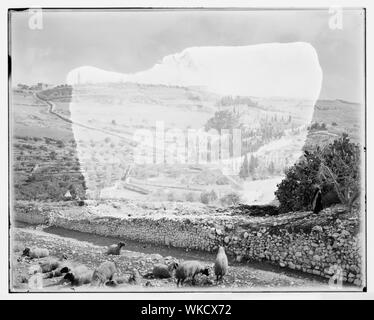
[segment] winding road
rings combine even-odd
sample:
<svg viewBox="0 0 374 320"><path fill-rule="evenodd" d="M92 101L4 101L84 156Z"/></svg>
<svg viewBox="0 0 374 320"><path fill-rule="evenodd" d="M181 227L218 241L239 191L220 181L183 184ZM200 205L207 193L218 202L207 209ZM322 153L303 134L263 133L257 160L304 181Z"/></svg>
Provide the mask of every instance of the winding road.
<svg viewBox="0 0 374 320"><path fill-rule="evenodd" d="M120 138L121 139L125 142L132 146L136 146L137 144L134 140L119 134L114 133L110 131L91 126L75 121L72 120L67 117L64 116L55 111L55 104L51 101L43 98L39 96L37 92L34 95L36 99L47 104L48 106L48 112L56 116L62 120L69 123L85 128L91 130Z"/></svg>

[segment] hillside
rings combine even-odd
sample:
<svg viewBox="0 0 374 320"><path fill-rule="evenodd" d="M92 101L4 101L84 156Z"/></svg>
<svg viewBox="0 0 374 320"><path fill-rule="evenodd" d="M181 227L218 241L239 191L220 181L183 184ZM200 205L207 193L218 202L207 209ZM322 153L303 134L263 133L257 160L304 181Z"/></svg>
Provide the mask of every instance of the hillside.
<svg viewBox="0 0 374 320"><path fill-rule="evenodd" d="M11 150L13 194L15 199L32 200L62 200L67 191L80 197L84 197L86 187L77 153L76 144L71 124L63 121L49 112L50 107L35 97L35 92L14 90L11 99Z"/></svg>
<svg viewBox="0 0 374 320"><path fill-rule="evenodd" d="M304 110L310 102L283 98L262 99L251 97L231 98L208 92L204 88L126 83L103 83L99 84L84 84L73 86L62 86L38 92L39 96L53 103L53 109L35 96L35 92L18 90L13 91L11 108L12 120L14 166L14 177L17 198L35 197L60 199L67 190L86 188L88 197L112 197L158 201L206 202L221 206L221 199L231 192L238 193L245 201L268 202L273 196L273 188L281 178L284 168L297 160L302 148L308 148L326 143L347 131L355 141L359 141L360 114L361 106L343 101L317 101L314 110L312 123L325 124L324 130L309 129L306 144L304 135L306 116ZM249 178L244 182L234 176L229 178L217 165L184 164L165 165L133 165L134 134L139 129L155 130L156 121L164 121L164 130L175 128L184 130L204 127L217 111L224 111L239 114L243 137L242 154L248 153L248 160L254 157L256 164ZM259 186L270 191L265 195L258 190ZM71 122L65 121L55 114L61 115ZM38 164L37 176L33 171ZM49 188L49 192L43 192L42 188Z"/></svg>

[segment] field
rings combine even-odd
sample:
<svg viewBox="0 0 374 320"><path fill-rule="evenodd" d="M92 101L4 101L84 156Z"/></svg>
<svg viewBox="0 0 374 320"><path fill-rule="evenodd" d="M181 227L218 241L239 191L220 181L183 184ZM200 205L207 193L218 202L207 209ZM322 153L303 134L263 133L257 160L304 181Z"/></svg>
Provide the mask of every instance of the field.
<svg viewBox="0 0 374 320"><path fill-rule="evenodd" d="M302 149L309 149L329 142L346 131L354 141L360 141L360 132L362 113L359 105L341 101L317 101L311 123L324 124L323 129L309 127L310 102L279 99L265 99L245 97L228 98L209 93L200 88L191 88L124 83L116 84L62 86L39 92L15 89L11 97L11 130L13 162L13 180L16 199L41 199L62 200L67 191L79 198L120 198L150 201L198 202L211 205L224 206L240 202L256 204L268 203L274 200L273 192L281 179L285 168L295 163L302 153ZM175 160L172 164L154 163L153 155L150 163L138 163L134 157L137 148L143 141L136 138L136 134L145 130L154 134L157 121L162 121L164 133L174 128L185 134L188 129L203 129L212 124L214 128L221 121L234 127L239 126L242 136L241 155L233 159L234 173L227 173L222 163L213 161L188 163L178 162L175 138L165 141L165 158ZM234 123L217 118L217 112L232 115ZM146 154L155 150L153 137L142 152ZM245 160L247 170L241 175Z"/></svg>

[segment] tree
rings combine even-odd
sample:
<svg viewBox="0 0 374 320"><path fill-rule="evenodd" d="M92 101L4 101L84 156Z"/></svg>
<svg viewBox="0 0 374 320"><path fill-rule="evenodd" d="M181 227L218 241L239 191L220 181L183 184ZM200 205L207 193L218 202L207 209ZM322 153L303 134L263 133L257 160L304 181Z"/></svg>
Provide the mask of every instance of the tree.
<svg viewBox="0 0 374 320"><path fill-rule="evenodd" d="M322 150L318 147L312 152L305 151L303 159L287 170L285 179L278 185L278 189L275 193L280 203L280 211L283 212L303 210L309 210L312 196L316 185L320 186L323 195L328 193L335 192L342 203L350 210L355 200L359 197L361 188L360 171L360 146L349 141L348 134L343 134L341 137L328 145Z"/></svg>
<svg viewBox="0 0 374 320"><path fill-rule="evenodd" d="M320 178L333 185L336 192L341 202L347 206L350 210L354 201L359 197L361 187L360 178L360 152L359 145L350 142L347 134L343 134L340 139L336 140L324 151L319 172Z"/></svg>
<svg viewBox="0 0 374 320"><path fill-rule="evenodd" d="M210 201L214 201L217 200L218 197L217 196L216 192L213 190L211 190L210 194L209 192Z"/></svg>
<svg viewBox="0 0 374 320"><path fill-rule="evenodd" d="M249 174L253 176L257 167L258 167L258 159L252 154L250 158L249 165Z"/></svg>
<svg viewBox="0 0 374 320"><path fill-rule="evenodd" d="M273 175L275 171L275 168L274 163L272 160L269 164L268 168L269 174Z"/></svg>
<svg viewBox="0 0 374 320"><path fill-rule="evenodd" d="M234 192L232 192L227 194L220 199L222 205L224 206L228 206L237 205L241 202L241 199L240 195Z"/></svg>
<svg viewBox="0 0 374 320"><path fill-rule="evenodd" d="M224 111L219 111L215 112L214 117L210 118L205 125L205 130L208 131L211 129L216 129L220 134L222 129L228 129L230 130L238 127L240 123L239 124L240 115L235 112L232 112L228 110L222 110Z"/></svg>
<svg viewBox="0 0 374 320"><path fill-rule="evenodd" d="M244 179L248 178L249 174L249 166L248 161L247 154L246 154L243 161L242 166L241 166L239 174L240 178Z"/></svg>
<svg viewBox="0 0 374 320"><path fill-rule="evenodd" d="M208 204L213 201L217 200L218 197L217 196L216 192L213 190L209 191L211 192L206 191L202 192L200 196L200 201L205 204Z"/></svg>
<svg viewBox="0 0 374 320"><path fill-rule="evenodd" d="M277 187L275 194L280 203L280 212L285 212L305 210L309 209L313 194L314 186L319 184L318 175L320 164L320 159L316 152L312 152L305 151L304 154L303 159L290 168L286 169L286 176Z"/></svg>

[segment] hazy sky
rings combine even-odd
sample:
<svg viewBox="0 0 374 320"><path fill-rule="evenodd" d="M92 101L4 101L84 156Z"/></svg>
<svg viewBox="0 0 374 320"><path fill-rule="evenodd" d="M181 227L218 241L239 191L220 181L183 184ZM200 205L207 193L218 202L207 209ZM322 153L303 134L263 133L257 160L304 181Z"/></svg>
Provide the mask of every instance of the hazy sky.
<svg viewBox="0 0 374 320"><path fill-rule="evenodd" d="M12 80L16 83L29 83L44 82L57 84L64 83L67 73L74 68L86 65L90 65L110 71L126 73L135 72L150 68L164 56L181 51L187 47L223 45L227 46L246 45L274 42L290 42L301 41L308 42L316 49L323 72L323 80L320 98L333 99L337 98L363 103L364 95L364 14L362 10L343 9L343 29L329 29L329 20L331 16L327 10L269 11L124 11L120 12L106 11L43 11L43 30L33 30L29 28L29 12L13 12L11 16L11 30Z"/></svg>

